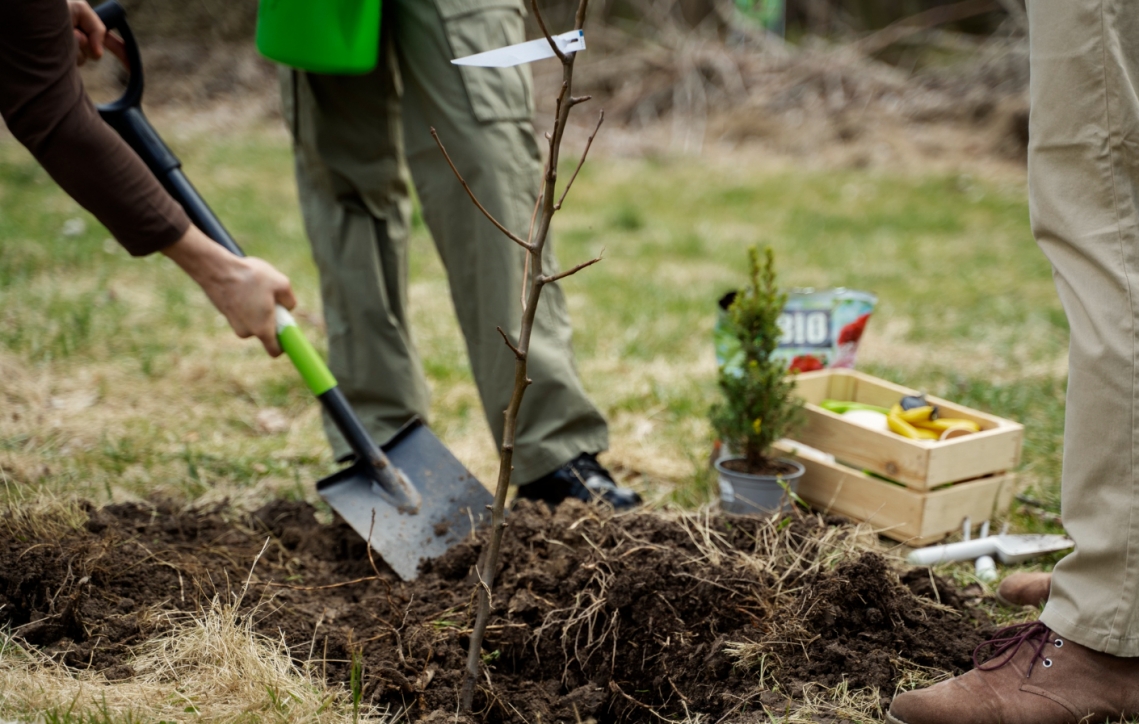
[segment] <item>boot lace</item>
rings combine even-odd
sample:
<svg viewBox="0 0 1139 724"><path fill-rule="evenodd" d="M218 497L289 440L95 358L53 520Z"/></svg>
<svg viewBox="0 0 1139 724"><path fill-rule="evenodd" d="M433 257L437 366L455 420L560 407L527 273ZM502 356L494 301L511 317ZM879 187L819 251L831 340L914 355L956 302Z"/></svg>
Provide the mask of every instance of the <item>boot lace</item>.
<svg viewBox="0 0 1139 724"><path fill-rule="evenodd" d="M1016 656L1022 646L1027 645L1034 648L1033 656L1029 664L1027 677L1030 677L1035 664L1043 658L1043 652L1052 637L1052 631L1040 620L1028 623L1015 625L998 630L993 637L977 646L973 653L973 660L976 670L991 671L1004 667ZM981 663L982 655L988 649L992 649L992 654Z"/></svg>

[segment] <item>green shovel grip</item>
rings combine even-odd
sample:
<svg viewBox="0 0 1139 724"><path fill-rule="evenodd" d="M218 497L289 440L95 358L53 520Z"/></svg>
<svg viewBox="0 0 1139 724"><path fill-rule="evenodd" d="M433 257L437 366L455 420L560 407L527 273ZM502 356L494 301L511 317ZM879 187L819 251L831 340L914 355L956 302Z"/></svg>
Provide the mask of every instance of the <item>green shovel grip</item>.
<svg viewBox="0 0 1139 724"><path fill-rule="evenodd" d="M283 350L288 356L300 374L306 385L315 396L319 396L337 386L337 381L320 356L300 330L291 314L278 304L276 311L278 340Z"/></svg>

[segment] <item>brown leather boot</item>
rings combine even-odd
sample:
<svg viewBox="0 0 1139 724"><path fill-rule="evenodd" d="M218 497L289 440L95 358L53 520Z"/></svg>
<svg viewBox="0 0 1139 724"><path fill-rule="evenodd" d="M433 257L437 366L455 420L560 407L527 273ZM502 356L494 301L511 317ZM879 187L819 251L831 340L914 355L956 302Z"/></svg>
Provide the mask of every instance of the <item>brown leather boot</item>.
<svg viewBox="0 0 1139 724"><path fill-rule="evenodd" d="M1050 592L1051 579L1052 573L1036 572L1023 572L1010 575L1001 582L995 595L999 602L1010 607L1032 606L1037 607L1046 603Z"/></svg>
<svg viewBox="0 0 1139 724"><path fill-rule="evenodd" d="M923 690L905 692L894 699L886 718L889 724L1093 724L1139 716L1139 658L1121 658L1097 652L1060 637L1040 621L1002 629L992 640L981 645L974 654L975 669L961 676L942 682ZM993 657L979 664L977 655L987 648L993 648Z"/></svg>

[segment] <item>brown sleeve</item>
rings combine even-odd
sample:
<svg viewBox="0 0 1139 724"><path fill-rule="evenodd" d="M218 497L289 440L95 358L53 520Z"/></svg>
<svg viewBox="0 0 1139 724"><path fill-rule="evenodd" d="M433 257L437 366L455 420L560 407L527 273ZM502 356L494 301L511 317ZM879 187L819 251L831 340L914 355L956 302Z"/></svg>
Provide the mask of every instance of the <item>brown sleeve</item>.
<svg viewBox="0 0 1139 724"><path fill-rule="evenodd" d="M85 208L95 215L133 256L147 255L177 241L191 224L183 209L165 190L133 150L102 120L84 91L76 63L76 45L66 0L0 0L0 113L12 134L25 145L57 183Z"/></svg>

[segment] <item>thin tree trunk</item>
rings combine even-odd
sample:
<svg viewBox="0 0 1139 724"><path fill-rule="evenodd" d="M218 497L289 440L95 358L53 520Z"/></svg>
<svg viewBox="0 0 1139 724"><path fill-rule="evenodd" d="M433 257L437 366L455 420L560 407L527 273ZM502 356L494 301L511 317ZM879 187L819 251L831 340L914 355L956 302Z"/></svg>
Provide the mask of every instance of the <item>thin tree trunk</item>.
<svg viewBox="0 0 1139 724"><path fill-rule="evenodd" d="M509 238L527 250L527 264L523 294L524 304L519 337L515 344L503 329L497 329L515 356L514 386L510 401L504 413L504 429L500 452L500 464L492 510L492 527L490 543L477 567L478 575L476 616L470 640L466 673L460 697L460 707L463 712L470 712L480 671L482 644L491 609L494 582L505 528L505 503L513 469L512 465L518 416L525 392L531 381L527 375L528 353L541 293L545 285L571 275L599 261L599 256L559 274L547 276L543 264L543 255L553 215L558 211L577 173L571 177L559 200L557 194L557 171L563 137L570 111L574 106L589 99L572 97L572 83L575 54L564 55L553 41L535 0L530 0L535 19L563 65L563 79L557 100L553 131L548 134L549 153L542 180L542 188L538 201L540 208L538 219L525 240L496 221L475 197L450 158L434 130L432 133L459 180L480 210ZM574 29L583 29L588 0L579 0ZM593 138L591 134L581 160L583 164ZM599 127L603 119L602 113L598 121Z"/></svg>

